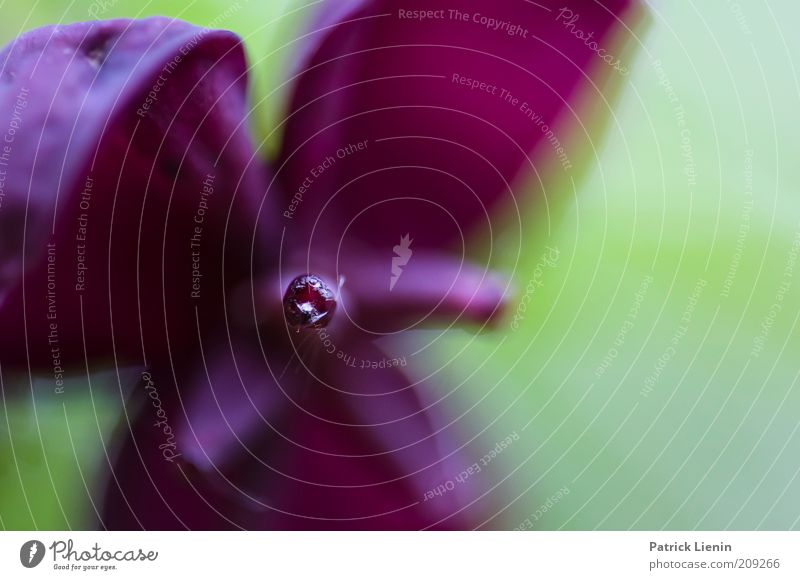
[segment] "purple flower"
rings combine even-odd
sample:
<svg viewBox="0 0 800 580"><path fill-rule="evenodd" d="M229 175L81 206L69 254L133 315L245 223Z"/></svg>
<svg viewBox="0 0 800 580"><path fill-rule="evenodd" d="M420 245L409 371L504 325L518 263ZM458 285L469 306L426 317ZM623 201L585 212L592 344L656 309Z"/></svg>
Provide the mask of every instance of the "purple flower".
<svg viewBox="0 0 800 580"><path fill-rule="evenodd" d="M52 377L56 397L66 376L112 367L122 393L136 368L102 501L99 526L124 529L471 528L487 521L497 507L485 482L456 483L473 462L458 418L449 414L447 397L434 397L429 377L410 378L405 358L390 357L374 341L422 326L485 325L498 315L509 289L503 278L470 261L465 249L468 233L492 228L492 210L513 200L512 182L556 154L548 128L575 115L571 104L596 78L615 72L603 60L631 12L628 0L576 1L566 14L560 5L507 0L455 11L448 3L412 1L402 8L383 1L326 2L295 60L281 153L267 165L248 130L247 67L238 37L162 18L83 23L37 29L14 40L0 56L0 213L0 360L4 374L12 370Z"/></svg>

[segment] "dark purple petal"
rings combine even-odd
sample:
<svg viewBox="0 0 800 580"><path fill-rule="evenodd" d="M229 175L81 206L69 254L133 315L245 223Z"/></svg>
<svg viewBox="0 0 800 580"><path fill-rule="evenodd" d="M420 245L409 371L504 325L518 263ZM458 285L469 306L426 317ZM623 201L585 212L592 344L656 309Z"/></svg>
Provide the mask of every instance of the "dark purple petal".
<svg viewBox="0 0 800 580"><path fill-rule="evenodd" d="M512 202L511 183L521 171L528 175L559 162L568 135L556 123L566 117L577 126L575 106L580 89L591 88L591 80L617 73L597 55L615 54L617 33L624 29L622 18L632 17L631 0L575 1L562 13L563 3L501 0L488 4L471 3L458 10L466 19L457 18L453 4L439 0L414 0L400 4L383 0L348 2L328 2L300 66L287 123L279 175L287 195L287 226L298 229L299 223L325 232L318 243L349 236L382 247L389 247L410 231L418 248L441 246L490 221L487 213L500 202ZM429 15L424 21L413 16L415 10ZM494 28L481 18L493 19L499 26ZM593 37L580 40L574 30Z"/></svg>
<svg viewBox="0 0 800 580"><path fill-rule="evenodd" d="M452 417L448 417L446 400L437 401L424 395L435 391L427 382L411 384L399 368L397 359L389 359L377 348L363 341L351 341L342 346L347 358L325 353L328 358L320 368L327 386L342 392L336 397L344 399L349 414L337 422L349 421L351 427L373 442L381 457L393 465L399 479L412 489L428 517L435 521L439 518L445 526L469 527L479 520L478 515L485 506L470 504L478 499L484 488L476 480L460 483L441 495L432 493L438 486L457 481L457 477L474 463L468 459L468 446L464 444L460 426ZM317 415L327 417L321 409Z"/></svg>
<svg viewBox="0 0 800 580"><path fill-rule="evenodd" d="M264 191L262 169L254 158L246 123L246 68L240 40L229 32L211 31L173 20L155 18L143 20L117 20L41 28L21 36L0 53L0 134L15 123L17 127L8 154L0 218L3 246L0 255L0 362L8 366L64 367L100 357L140 363L160 356L177 355L200 325L211 325L221 316L225 285L247 273L254 215ZM230 215L235 226L225 231Z"/></svg>
<svg viewBox="0 0 800 580"><path fill-rule="evenodd" d="M388 256L381 260L361 261L360 265L353 262L345 275L347 280L342 307L350 318L360 327L374 333L393 333L420 325L463 323L485 325L500 315L509 291L508 283L497 274L464 261L459 261L447 255L418 251L412 255L405 265L392 271L392 261ZM348 298L353 298L352 307L348 309ZM339 263L349 261L344 258Z"/></svg>
<svg viewBox="0 0 800 580"><path fill-rule="evenodd" d="M190 463L182 458L183 449L178 445L175 427L180 411L170 371L154 371L144 373L135 390L124 420L117 430L110 469L104 476L101 500L94 503L101 506L99 528L116 530L178 530L182 529L205 530L237 529L234 519L241 508L234 495L218 495L214 489L215 479L204 476Z"/></svg>
<svg viewBox="0 0 800 580"><path fill-rule="evenodd" d="M396 369L363 372L344 365L341 361L307 345L300 358L278 370L282 392L292 400L269 426L262 418L260 432L232 429L238 438L230 438L207 409L196 415L191 405L182 408L169 385L173 373L153 371L136 392L144 401L137 420L129 432L126 424L120 429L121 445L104 499L103 524L110 529L239 529L417 529L429 527L462 529L476 525L482 505L467 506L467 499L477 497L482 488L477 481L443 494L432 493L473 464L451 440L454 426L434 420L439 409L422 404L413 388ZM256 373L241 374L257 408L258 388L275 388ZM205 438L202 448L184 434L183 411L190 412L193 431ZM223 408L228 423L242 420L241 405L229 402ZM377 357L379 352L365 345L355 346L354 356ZM328 385L311 377L305 367L315 358L320 380L328 380ZM151 408L152 391L159 393L158 408ZM218 445L222 439L238 441L235 445ZM226 385L219 397L232 396ZM169 429L157 423L163 414ZM270 403L258 412L268 414ZM359 394L343 392L358 387ZM247 362L250 371L259 365Z"/></svg>
<svg viewBox="0 0 800 580"><path fill-rule="evenodd" d="M225 466L238 456L247 454L249 445L261 438L275 437L275 418L284 411L288 401L276 379L281 375L284 361L269 363L262 351L257 332L253 331L233 330L231 337L223 330L201 347L187 369L178 371L178 390L181 394L182 412L176 421L176 438L184 457L201 471L208 472Z"/></svg>

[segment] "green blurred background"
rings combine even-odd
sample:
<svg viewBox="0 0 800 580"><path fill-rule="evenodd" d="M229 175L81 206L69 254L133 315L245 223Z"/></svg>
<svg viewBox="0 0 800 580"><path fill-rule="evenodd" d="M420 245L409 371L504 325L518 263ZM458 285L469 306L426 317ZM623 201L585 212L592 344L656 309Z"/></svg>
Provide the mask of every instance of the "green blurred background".
<svg viewBox="0 0 800 580"><path fill-rule="evenodd" d="M501 510L487 527L549 529L783 529L800 528L800 391L798 384L800 272L792 261L800 250L800 197L797 192L800 85L792 56L800 54L800 39L790 27L800 9L789 0L756 4L713 0L705 3L650 2L650 23L632 43L631 74L624 79L605 134L588 151L585 177L579 181L554 180L547 187L547 212L541 203L527 206L522 237L512 227L498 244L525 248L518 263L514 252L495 252L497 268L512 273L521 296L533 279L529 304L512 329L513 313L493 331L476 335L454 330L430 357L430 367L441 369L443 395L458 387L452 404L465 414L485 453L513 432L520 436L480 472L481 484L499 499ZM89 498L107 458L105 453L121 404L121 395L99 389L100 376L91 390L67 388L65 398L23 397L0 406L0 527L7 529L76 529L91 525L94 510ZM4 42L37 25L79 20L164 14L235 31L245 37L255 73L254 95L266 97L258 115L260 137L274 143L282 91L278 87L308 12L304 2L193 2L180 9L168 2L39 2L29 5L0 4L0 38Z"/></svg>

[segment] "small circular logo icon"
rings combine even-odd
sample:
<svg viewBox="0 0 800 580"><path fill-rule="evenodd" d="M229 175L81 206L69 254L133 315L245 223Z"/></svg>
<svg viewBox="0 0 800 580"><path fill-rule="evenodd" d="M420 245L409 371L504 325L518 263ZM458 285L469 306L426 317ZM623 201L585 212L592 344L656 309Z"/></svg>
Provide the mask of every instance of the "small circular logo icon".
<svg viewBox="0 0 800 580"><path fill-rule="evenodd" d="M43 543L37 540L30 540L23 544L20 550L20 560L23 566L27 568L33 568L40 564L45 555L45 547Z"/></svg>

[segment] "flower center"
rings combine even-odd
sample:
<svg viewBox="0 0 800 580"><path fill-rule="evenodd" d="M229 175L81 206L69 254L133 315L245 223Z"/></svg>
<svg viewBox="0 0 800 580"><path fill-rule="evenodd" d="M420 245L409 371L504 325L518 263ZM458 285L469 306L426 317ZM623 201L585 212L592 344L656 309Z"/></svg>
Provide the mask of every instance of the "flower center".
<svg viewBox="0 0 800 580"><path fill-rule="evenodd" d="M290 283L283 299L283 306L286 319L290 325L297 328L324 327L331 321L336 308L336 298L334 293L321 278L311 274L306 274L297 277Z"/></svg>

